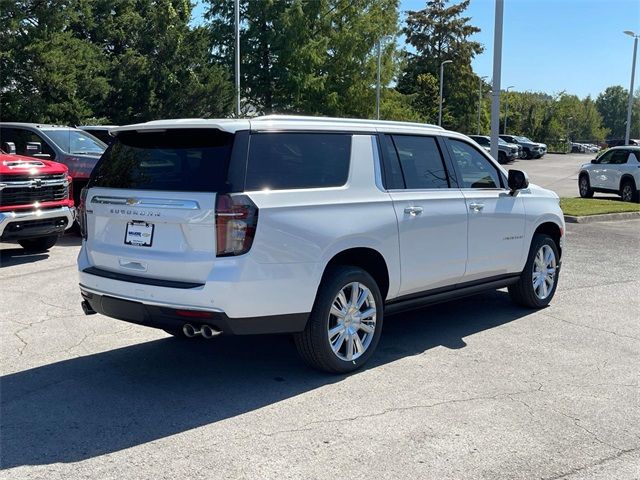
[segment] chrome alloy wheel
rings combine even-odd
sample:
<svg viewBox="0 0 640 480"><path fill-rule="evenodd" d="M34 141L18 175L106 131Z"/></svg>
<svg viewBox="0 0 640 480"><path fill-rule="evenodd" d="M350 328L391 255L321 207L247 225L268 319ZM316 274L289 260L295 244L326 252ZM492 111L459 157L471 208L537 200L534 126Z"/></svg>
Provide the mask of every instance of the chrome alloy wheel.
<svg viewBox="0 0 640 480"><path fill-rule="evenodd" d="M633 195L633 191L632 187L629 183L625 183L625 184L622 189L622 194L621 196L623 201L630 202L632 201Z"/></svg>
<svg viewBox="0 0 640 480"><path fill-rule="evenodd" d="M532 278L532 283L535 295L541 300L546 299L552 291L556 280L557 263L554 251L549 245L542 245L538 251L534 260Z"/></svg>
<svg viewBox="0 0 640 480"><path fill-rule="evenodd" d="M332 303L328 320L328 337L332 350L337 357L345 361L352 361L363 355L373 340L375 331L377 310L373 294L363 283L354 282L343 286Z"/></svg>

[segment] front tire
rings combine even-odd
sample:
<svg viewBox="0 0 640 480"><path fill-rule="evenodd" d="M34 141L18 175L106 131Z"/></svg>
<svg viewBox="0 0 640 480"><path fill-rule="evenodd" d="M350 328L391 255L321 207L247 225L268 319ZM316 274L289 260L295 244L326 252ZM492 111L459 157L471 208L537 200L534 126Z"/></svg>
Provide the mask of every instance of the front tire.
<svg viewBox="0 0 640 480"><path fill-rule="evenodd" d="M508 290L511 297L514 302L523 306L537 309L546 307L554 296L557 286L560 268L558 247L550 236L543 234L535 234L532 241L528 258L524 269L517 283L509 286Z"/></svg>
<svg viewBox="0 0 640 480"><path fill-rule="evenodd" d="M351 266L338 266L327 271L320 286L313 308L304 331L294 335L295 345L301 357L308 365L319 370L332 373L346 373L356 370L366 363L374 352L380 339L382 329L384 304L378 285L370 274L360 268Z"/></svg>
<svg viewBox="0 0 640 480"><path fill-rule="evenodd" d="M579 178L579 193L582 198L593 198L594 192L590 186L589 178L587 174L582 174Z"/></svg>
<svg viewBox="0 0 640 480"><path fill-rule="evenodd" d="M55 245L60 235L53 235L49 236L31 239L25 239L18 242L25 251L31 253L38 253L47 251Z"/></svg>

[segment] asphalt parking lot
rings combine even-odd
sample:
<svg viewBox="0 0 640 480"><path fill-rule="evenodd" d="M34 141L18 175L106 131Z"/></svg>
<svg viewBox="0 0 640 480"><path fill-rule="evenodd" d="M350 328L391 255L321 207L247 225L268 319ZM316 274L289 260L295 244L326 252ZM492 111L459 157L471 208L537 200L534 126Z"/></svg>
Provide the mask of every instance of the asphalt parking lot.
<svg viewBox="0 0 640 480"><path fill-rule="evenodd" d="M368 368L348 376L331 376L313 371L302 365L288 336L222 338L209 341L174 339L161 332L95 315L88 317L81 312L75 265L80 240L69 235L47 254L25 255L11 244L0 245L1 396L0 479L215 478L330 478L381 479L415 478L640 479L640 329L638 325L640 278L640 220L567 225L567 243L558 291L551 306L539 312L515 307L503 290L388 318L379 349ZM532 180L568 196L576 196L577 166L592 157L569 154L558 160L549 154L543 161L520 160L511 167L527 170Z"/></svg>
<svg viewBox="0 0 640 480"><path fill-rule="evenodd" d="M530 181L544 187L552 190L562 197L575 197L579 196L578 185L578 175L580 166L585 163L589 163L591 159L595 158L595 154L547 154L541 159L519 159L504 167L508 169L513 168L523 170L529 175Z"/></svg>

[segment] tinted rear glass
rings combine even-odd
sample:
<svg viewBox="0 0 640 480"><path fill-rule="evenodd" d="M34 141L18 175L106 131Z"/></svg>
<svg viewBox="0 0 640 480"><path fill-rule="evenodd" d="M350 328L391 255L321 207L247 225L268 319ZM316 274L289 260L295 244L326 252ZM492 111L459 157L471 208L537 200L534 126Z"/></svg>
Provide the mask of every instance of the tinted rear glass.
<svg viewBox="0 0 640 480"><path fill-rule="evenodd" d="M162 132L123 132L119 134L113 144L105 153L96 167L92 175L91 185L100 187L151 190L220 192L228 189L226 180L234 135L212 129L187 130L183 129L170 129Z"/></svg>
<svg viewBox="0 0 640 480"><path fill-rule="evenodd" d="M351 145L351 134L299 133L261 133L251 135L245 186L246 190L315 188L341 186L347 182Z"/></svg>

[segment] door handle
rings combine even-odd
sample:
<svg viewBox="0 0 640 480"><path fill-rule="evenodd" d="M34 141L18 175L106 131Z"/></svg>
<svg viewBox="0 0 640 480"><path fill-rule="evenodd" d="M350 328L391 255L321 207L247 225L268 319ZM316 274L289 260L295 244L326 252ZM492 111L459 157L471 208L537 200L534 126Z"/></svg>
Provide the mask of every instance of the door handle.
<svg viewBox="0 0 640 480"><path fill-rule="evenodd" d="M422 213L424 208L420 207L413 206L411 207L407 207L404 209L404 213L412 216L416 216Z"/></svg>
<svg viewBox="0 0 640 480"><path fill-rule="evenodd" d="M469 207L472 211L477 212L478 212L482 211L484 207L484 203L472 202L470 204L469 202Z"/></svg>

